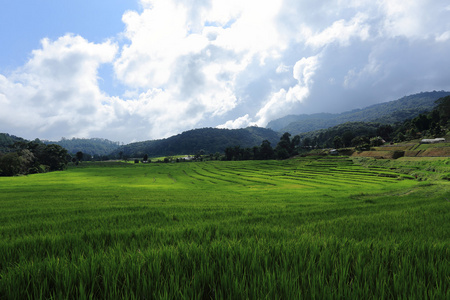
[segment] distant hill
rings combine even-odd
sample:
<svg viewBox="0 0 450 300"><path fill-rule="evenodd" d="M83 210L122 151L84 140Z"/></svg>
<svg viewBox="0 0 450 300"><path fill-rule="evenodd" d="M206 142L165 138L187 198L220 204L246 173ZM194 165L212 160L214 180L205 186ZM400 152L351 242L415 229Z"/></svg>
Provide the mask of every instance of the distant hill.
<svg viewBox="0 0 450 300"><path fill-rule="evenodd" d="M450 95L450 92L440 91L435 91L431 92L425 92L404 97L397 100L374 105L362 109L358 109L338 114L324 113L313 114L291 115L269 122L266 127L281 133L288 132L294 135L317 130L324 129L348 122L373 122L385 124L391 124L414 118L420 114L431 111L436 106L435 101L440 98Z"/></svg>
<svg viewBox="0 0 450 300"><path fill-rule="evenodd" d="M233 147L239 144L241 148L260 146L263 140L269 140L274 147L279 142L280 135L272 130L264 128L254 127L250 127L243 129L227 129L207 128L190 130L174 136L164 139L132 143L120 147L115 150L112 155L118 156L121 151L125 157L143 157L144 153L151 157L190 154L195 154L202 150L207 154L219 152L222 153L228 147Z"/></svg>
<svg viewBox="0 0 450 300"><path fill-rule="evenodd" d="M110 141L110 140L98 138L89 138L91 139L77 138L67 139L63 138L62 140L56 142L54 141L42 141L46 144L57 144L68 150L69 153L74 154L80 151L86 154L99 156L108 155L119 147L119 143Z"/></svg>
<svg viewBox="0 0 450 300"><path fill-rule="evenodd" d="M16 142L26 142L26 140L22 138L12 135L5 133L0 133L0 153L6 153L11 151L12 149L9 147L12 145Z"/></svg>
<svg viewBox="0 0 450 300"><path fill-rule="evenodd" d="M349 134L347 142L351 141L354 137L360 136L364 136L371 137L376 136L377 130L381 125L380 123L364 122L347 122L325 129L321 129L313 131L308 132L301 135L303 140L307 138L311 139L311 145L317 145L320 147L333 147L333 141L335 136L343 137L347 134Z"/></svg>

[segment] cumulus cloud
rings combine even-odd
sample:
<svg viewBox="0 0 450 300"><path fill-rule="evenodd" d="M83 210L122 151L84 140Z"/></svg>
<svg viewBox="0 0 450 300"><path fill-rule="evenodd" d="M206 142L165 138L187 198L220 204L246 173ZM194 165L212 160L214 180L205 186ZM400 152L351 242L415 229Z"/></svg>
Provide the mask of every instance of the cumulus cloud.
<svg viewBox="0 0 450 300"><path fill-rule="evenodd" d="M286 46L277 30L275 17L282 1L276 1L195 1L197 10L192 9L193 1L144 1L144 9L141 13L129 12L124 15L123 20L126 26L125 35L129 42L122 49L119 57L114 63L117 78L127 85L143 91L158 88L164 91L167 106L186 107L189 115L178 110L168 113L175 124L187 123L192 126L203 120L222 116L230 112L240 103L239 94L237 90L238 79L256 60L258 65L265 65L266 59L276 57ZM143 109L154 115L149 106L144 104ZM152 132L156 124L149 124ZM181 130L180 125L172 130ZM147 101L158 103L157 99Z"/></svg>
<svg viewBox="0 0 450 300"><path fill-rule="evenodd" d="M230 120L225 123L221 125L218 125L217 128L222 128L233 129L244 128L250 126L252 121L249 115L247 114L234 120Z"/></svg>
<svg viewBox="0 0 450 300"><path fill-rule="evenodd" d="M295 63L293 70L293 78L296 79L297 83L286 91L284 88L279 90L278 92L273 93L268 102L260 109L256 115L257 119L257 124L260 126L266 126L270 120L284 116L289 111L308 97L310 88L313 83L313 77L319 65L319 56L312 56L310 57L304 57Z"/></svg>
<svg viewBox="0 0 450 300"><path fill-rule="evenodd" d="M93 43L78 35L65 35L55 40L43 39L40 48L32 51L28 63L13 72L0 75L0 126L9 132L29 138L35 137L57 139L63 136L103 137L126 142L166 137L196 127L238 128L254 124L265 126L270 120L289 114L342 111L398 98L405 95L426 90L450 90L448 65L450 44L449 6L446 0L315 1L297 0L141 0L141 11L125 11L122 18L124 31L102 43ZM99 69L103 64L112 69L111 78L124 87L120 93L102 90L99 85Z"/></svg>
<svg viewBox="0 0 450 300"><path fill-rule="evenodd" d="M347 21L343 19L333 22L333 24L322 31L316 34L312 33L310 29L306 28L304 30L306 37L306 45L318 48L336 42L344 46L348 46L351 38L355 37L365 41L369 36L369 25L365 23L369 17L365 14L361 13L357 13L351 20Z"/></svg>
<svg viewBox="0 0 450 300"><path fill-rule="evenodd" d="M109 112L102 103L108 100L105 94L99 89L98 84L97 70L100 64L112 61L117 50L117 46L108 41L101 44L93 44L78 36L66 35L54 41L46 39L41 40L42 48L32 52L32 56L25 65L7 77L0 76L0 95L8 105L4 106L0 113L1 125L7 128L15 128L15 131L28 137L32 131L37 135L55 137L60 134L71 135L76 134L87 135L96 128L103 128L109 117Z"/></svg>

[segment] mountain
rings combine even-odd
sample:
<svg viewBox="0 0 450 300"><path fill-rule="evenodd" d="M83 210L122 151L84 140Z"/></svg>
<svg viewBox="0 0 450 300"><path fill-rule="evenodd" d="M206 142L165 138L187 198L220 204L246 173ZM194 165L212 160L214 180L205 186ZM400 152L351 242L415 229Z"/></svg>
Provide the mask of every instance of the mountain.
<svg viewBox="0 0 450 300"><path fill-rule="evenodd" d="M377 135L377 130L382 126L384 126L379 123L365 122L347 122L325 129L321 129L309 132L302 134L302 140L309 139L311 145L317 145L321 147L329 148L334 147L334 138L337 136L341 137L344 144L343 146L349 146L353 138L360 136L365 136L369 138Z"/></svg>
<svg viewBox="0 0 450 300"><path fill-rule="evenodd" d="M317 146L325 148L357 146L363 144L369 144L370 138L374 138L374 144L379 140L384 140L390 142L403 142L407 140L415 140L425 138L430 138L443 137L446 132L449 132L450 126L450 96L440 98L436 101L436 105L433 110L411 119L407 119L400 123L392 124L384 124L373 122L347 122L325 129L321 129L304 133L301 134L302 142L304 146Z"/></svg>
<svg viewBox="0 0 450 300"><path fill-rule="evenodd" d="M12 135L5 133L0 133L0 153L5 153L10 152L13 150L9 147L11 146L16 142L27 142L25 139Z"/></svg>
<svg viewBox="0 0 450 300"><path fill-rule="evenodd" d="M46 144L57 144L68 150L68 152L74 154L80 151L86 154L94 156L95 155L101 156L109 154L115 150L119 147L119 143L110 141L110 140L98 138L89 138L91 139L77 138L67 139L63 138L62 140L56 142L54 141L42 141Z"/></svg>
<svg viewBox="0 0 450 300"><path fill-rule="evenodd" d="M124 156L131 157L142 157L146 154L151 157L191 154L195 154L202 150L206 153L214 153L218 152L222 153L228 147L233 147L238 145L242 148L260 146L263 140L268 140L274 146L279 142L280 135L272 130L264 128L254 127L250 127L243 129L229 129L207 128L190 130L174 136L165 139L140 142L133 143L122 146L116 149L111 155L119 156L120 151Z"/></svg>
<svg viewBox="0 0 450 300"><path fill-rule="evenodd" d="M373 122L385 124L391 124L401 122L407 119L411 119L422 113L431 111L436 106L435 101L440 98L450 95L450 92L440 91L434 91L432 92L425 92L407 96L397 100L373 105L362 109L358 109L338 114L325 113L294 115L289 115L279 119L274 120L268 123L267 127L273 130L281 133L288 132L293 135L327 128L348 122Z"/></svg>

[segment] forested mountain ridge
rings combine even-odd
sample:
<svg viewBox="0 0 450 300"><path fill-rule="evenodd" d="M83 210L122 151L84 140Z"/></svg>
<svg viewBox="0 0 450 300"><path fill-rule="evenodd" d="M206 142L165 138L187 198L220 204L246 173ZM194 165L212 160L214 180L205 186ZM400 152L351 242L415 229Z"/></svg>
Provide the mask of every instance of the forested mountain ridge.
<svg viewBox="0 0 450 300"><path fill-rule="evenodd" d="M106 139L98 138L92 138L88 139L84 138L77 138L67 139L63 138L59 141L42 141L46 144L56 144L61 146L66 149L69 153L74 154L80 151L85 154L93 156L95 155L100 156L104 156L109 154L115 150L120 146L118 142L114 142Z"/></svg>
<svg viewBox="0 0 450 300"><path fill-rule="evenodd" d="M5 153L13 151L13 150L11 147L14 143L19 142L25 142L26 140L20 137L19 137L5 133L0 133L0 153Z"/></svg>
<svg viewBox="0 0 450 300"><path fill-rule="evenodd" d="M391 124L401 122L408 119L411 119L423 113L431 111L436 106L435 101L440 98L450 95L450 92L440 91L434 91L432 92L424 92L412 95L406 96L397 100L373 105L362 109L358 109L338 114L322 113L307 115L289 115L279 119L269 122L267 127L281 133L285 132L289 132L293 135L331 127L348 122L373 122L385 124Z"/></svg>
<svg viewBox="0 0 450 300"><path fill-rule="evenodd" d="M302 146L310 146L322 148L358 146L362 144L369 144L369 139L374 138L390 142L402 142L406 140L410 140L422 138L432 138L441 137L450 131L450 95L438 99L433 110L402 122L394 124L385 124L374 122L347 122L325 129L317 130L301 134L302 142Z"/></svg>
<svg viewBox="0 0 450 300"><path fill-rule="evenodd" d="M193 129L165 139L146 141L133 143L122 146L115 150L110 156L117 156L122 155L128 157L142 157L146 154L150 157L166 156L188 154L195 154L201 151L205 153L222 153L228 147L238 145L242 147L248 147L259 146L264 140L268 140L270 143L275 144L279 141L280 135L272 130L264 128L254 127L250 127L242 129L225 129L211 128Z"/></svg>

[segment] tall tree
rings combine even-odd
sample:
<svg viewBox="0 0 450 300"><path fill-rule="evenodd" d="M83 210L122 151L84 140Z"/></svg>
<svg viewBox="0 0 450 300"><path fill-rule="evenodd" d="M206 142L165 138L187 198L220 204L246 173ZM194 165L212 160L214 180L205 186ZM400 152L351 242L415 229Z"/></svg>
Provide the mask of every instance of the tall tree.
<svg viewBox="0 0 450 300"><path fill-rule="evenodd" d="M291 148L295 150L300 144L301 140L300 136L298 135L296 135L292 138L291 143Z"/></svg>
<svg viewBox="0 0 450 300"><path fill-rule="evenodd" d="M284 159L288 158L292 155L294 147L293 146L290 139L291 134L287 132L285 132L280 139L280 140L275 149L275 153L277 158L280 159Z"/></svg>
<svg viewBox="0 0 450 300"><path fill-rule="evenodd" d="M333 140L334 147L337 148L341 148L343 145L342 138L339 136L335 136Z"/></svg>
<svg viewBox="0 0 450 300"><path fill-rule="evenodd" d="M446 125L450 120L450 96L446 96L446 97L441 98L436 101L437 105L436 110L439 111L440 121L442 125Z"/></svg>
<svg viewBox="0 0 450 300"><path fill-rule="evenodd" d="M391 135L393 134L394 130L392 126L388 124L386 125L382 125L377 129L376 134L382 138L386 141L391 141L392 139Z"/></svg>
<svg viewBox="0 0 450 300"><path fill-rule="evenodd" d="M68 155L67 150L60 146L55 144L47 145L42 144L37 147L35 154L41 164L48 166L50 171L63 170L67 166L68 160Z"/></svg>
<svg viewBox="0 0 450 300"><path fill-rule="evenodd" d="M83 153L82 151L78 151L76 154L76 157L79 162L81 162L83 159Z"/></svg>
<svg viewBox="0 0 450 300"><path fill-rule="evenodd" d="M260 156L262 160L265 160L272 159L274 155L274 151L271 145L271 144L268 140L264 140L261 145L260 148Z"/></svg>
<svg viewBox="0 0 450 300"><path fill-rule="evenodd" d="M342 136L342 141L344 145L344 147L348 147L351 146L352 142L352 140L354 137L353 133L350 131L348 130L344 132Z"/></svg>

